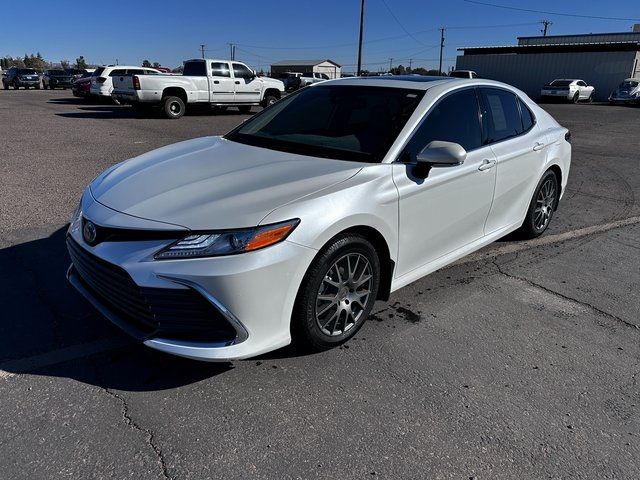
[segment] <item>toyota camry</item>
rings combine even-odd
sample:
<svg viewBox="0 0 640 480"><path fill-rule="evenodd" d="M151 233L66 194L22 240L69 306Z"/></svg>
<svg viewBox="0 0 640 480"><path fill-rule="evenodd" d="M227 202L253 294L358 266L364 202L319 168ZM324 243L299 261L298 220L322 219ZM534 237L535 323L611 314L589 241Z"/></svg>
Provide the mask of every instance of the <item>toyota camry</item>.
<svg viewBox="0 0 640 480"><path fill-rule="evenodd" d="M66 241L72 262L67 275L72 285L106 317L151 348L186 357L210 361L248 358L294 342L310 350L326 349L346 342L363 326L376 299L387 299L390 293L516 230L522 238L533 238L546 231L566 187L571 157L570 133L518 89L496 81L439 77L393 77L344 78L307 87L268 107L224 136L198 138L166 146L110 167L89 184L71 221Z"/></svg>

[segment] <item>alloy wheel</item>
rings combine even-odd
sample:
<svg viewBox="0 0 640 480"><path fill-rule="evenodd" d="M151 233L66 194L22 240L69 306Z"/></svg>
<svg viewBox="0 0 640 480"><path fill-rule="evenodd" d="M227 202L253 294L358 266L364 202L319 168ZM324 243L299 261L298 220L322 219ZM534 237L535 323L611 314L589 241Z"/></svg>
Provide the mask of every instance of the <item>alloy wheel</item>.
<svg viewBox="0 0 640 480"><path fill-rule="evenodd" d="M354 252L344 255L331 265L321 283L316 297L315 308L315 317L318 326L323 333L329 336L336 336L341 335L355 326L361 319L370 295L373 281L372 267L369 261L363 254Z"/></svg>
<svg viewBox="0 0 640 480"><path fill-rule="evenodd" d="M534 212L534 225L537 230L543 230L548 224L551 218L555 204L556 188L555 183L552 178L548 178L543 184L539 190L536 202L536 206Z"/></svg>

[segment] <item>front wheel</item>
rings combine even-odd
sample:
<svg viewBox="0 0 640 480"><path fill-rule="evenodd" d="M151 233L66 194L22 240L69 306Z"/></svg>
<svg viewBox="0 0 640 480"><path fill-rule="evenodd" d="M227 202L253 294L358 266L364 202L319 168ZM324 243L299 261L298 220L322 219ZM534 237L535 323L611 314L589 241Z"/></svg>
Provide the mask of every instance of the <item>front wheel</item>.
<svg viewBox="0 0 640 480"><path fill-rule="evenodd" d="M375 302L380 282L380 262L375 248L365 237L358 234L343 234L338 236L318 254L307 271L299 290L294 308L291 328L294 342L309 350L318 351L338 346L353 337L367 319Z"/></svg>
<svg viewBox="0 0 640 480"><path fill-rule="evenodd" d="M185 105L182 99L174 96L170 96L165 98L163 105L163 110L166 117L170 119L177 119L183 116L185 111Z"/></svg>
<svg viewBox="0 0 640 480"><path fill-rule="evenodd" d="M540 236L547 228L550 222L559 200L559 189L558 180L554 172L548 170L543 176L539 182L529 206L523 225L519 229L520 236L526 239L531 239Z"/></svg>
<svg viewBox="0 0 640 480"><path fill-rule="evenodd" d="M595 93L591 92L587 100L588 103L593 103L593 100L594 94Z"/></svg>

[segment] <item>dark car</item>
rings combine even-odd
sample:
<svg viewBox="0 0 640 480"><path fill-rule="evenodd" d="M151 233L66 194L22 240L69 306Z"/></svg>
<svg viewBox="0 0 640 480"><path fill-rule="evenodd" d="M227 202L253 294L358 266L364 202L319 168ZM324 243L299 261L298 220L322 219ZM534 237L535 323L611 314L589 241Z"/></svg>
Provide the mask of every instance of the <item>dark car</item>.
<svg viewBox="0 0 640 480"><path fill-rule="evenodd" d="M49 70L45 70L43 75L42 82L44 89L51 88L49 89L62 88L66 89L72 86L73 77L68 73L64 70L58 69L53 69Z"/></svg>
<svg viewBox="0 0 640 480"><path fill-rule="evenodd" d="M279 75L278 78L280 80L284 83L285 89L287 91L293 91L299 89L301 85L301 78L303 74L298 72L284 72Z"/></svg>
<svg viewBox="0 0 640 480"><path fill-rule="evenodd" d="M38 74L34 69L26 68L10 67L3 75L2 82L5 90L12 86L15 90L22 86L26 89L33 87L40 90L40 78Z"/></svg>
<svg viewBox="0 0 640 480"><path fill-rule="evenodd" d="M77 97L86 98L90 96L90 91L91 81L94 74L90 72L87 72L79 78L74 81L72 85L72 91L73 95Z"/></svg>
<svg viewBox="0 0 640 480"><path fill-rule="evenodd" d="M87 73L87 69L70 68L66 68L65 71L68 75L72 77L72 81L74 81L82 77Z"/></svg>

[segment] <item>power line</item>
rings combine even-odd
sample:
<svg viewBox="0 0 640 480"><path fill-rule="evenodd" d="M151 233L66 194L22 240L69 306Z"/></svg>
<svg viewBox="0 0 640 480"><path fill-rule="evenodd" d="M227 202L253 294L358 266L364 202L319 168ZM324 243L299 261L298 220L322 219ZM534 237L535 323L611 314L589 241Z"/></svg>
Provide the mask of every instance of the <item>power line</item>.
<svg viewBox="0 0 640 480"><path fill-rule="evenodd" d="M424 45L424 43L418 39L404 27L404 26L399 20L388 5L386 1L387 0L381 0L381 1L395 21L406 34L411 38L418 43L422 45Z"/></svg>
<svg viewBox="0 0 640 480"><path fill-rule="evenodd" d="M640 18L629 18L611 17L588 15L573 14L529 9L496 4L475 0L463 0L467 3L506 9L540 14L560 16L603 20L626 21L640 21Z"/></svg>

